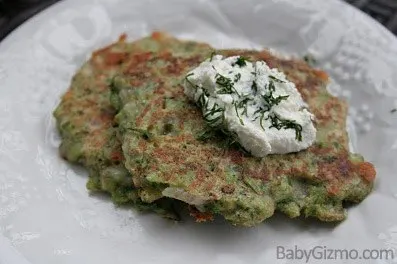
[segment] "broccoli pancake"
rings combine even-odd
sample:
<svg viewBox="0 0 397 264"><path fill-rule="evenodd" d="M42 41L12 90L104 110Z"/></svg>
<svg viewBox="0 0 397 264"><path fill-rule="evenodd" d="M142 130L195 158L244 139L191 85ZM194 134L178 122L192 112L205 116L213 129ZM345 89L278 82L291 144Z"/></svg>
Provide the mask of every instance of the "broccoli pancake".
<svg viewBox="0 0 397 264"><path fill-rule="evenodd" d="M252 61L263 60L272 68L277 67L286 74L287 78L295 84L316 117L317 138L315 144L304 151L282 155L271 155L261 159L253 157L243 152L221 133L207 129L200 109L188 99L181 84L187 72L209 57L209 53L193 50L186 45L178 54L166 53L148 53L146 60L135 63L133 72L124 71L124 77L115 77L111 84L115 107L120 110L116 117L119 127L126 167L133 177L134 185L139 188L139 195L143 201L151 202L164 197L178 199L196 207L200 212L222 215L234 225L252 226L261 222L273 215L274 211L278 210L293 218L298 216L313 217L323 221L341 221L347 216L343 205L345 201L357 203L363 200L371 191L375 174L374 167L359 155L348 153L348 138L345 126L347 111L346 103L328 93L326 89L328 78L324 72L311 68L304 62L279 58L266 51L228 50L217 51L217 54L228 56L240 55Z"/></svg>
<svg viewBox="0 0 397 264"><path fill-rule="evenodd" d="M113 120L116 112L109 102L110 92L108 88L109 78L115 74L126 70L134 71L134 60L140 59L144 60L147 52L160 52L165 50L178 51L181 42L155 32L152 36L130 43L125 42L125 36L121 37L118 42L94 52L90 60L83 65L73 78L69 89L62 98L54 113L62 139L60 150L61 156L71 162L78 163L87 167L90 177L87 187L93 191L105 191L111 194L113 201L118 204L133 203L141 209L154 210L171 217L170 212L164 211L170 206L168 200L150 204L141 202L133 185L131 176L124 167L121 145L116 135L117 131ZM197 49L209 49L208 45L200 45L194 44Z"/></svg>

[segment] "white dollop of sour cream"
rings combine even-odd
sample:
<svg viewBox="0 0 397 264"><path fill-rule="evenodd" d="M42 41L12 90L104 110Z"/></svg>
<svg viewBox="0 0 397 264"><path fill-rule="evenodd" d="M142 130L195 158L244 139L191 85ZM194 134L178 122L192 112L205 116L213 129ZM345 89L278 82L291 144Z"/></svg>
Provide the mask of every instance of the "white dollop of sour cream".
<svg viewBox="0 0 397 264"><path fill-rule="evenodd" d="M263 61L251 62L240 56L229 57L225 58L221 55L213 55L187 74L184 82L185 94L202 109L203 117L209 125L215 128L223 128L235 135L242 146L254 156L263 157L269 154L284 154L303 150L311 146L316 138L316 129L313 123L314 115L308 111L307 106L294 83L287 80L285 74L276 69L272 69Z"/></svg>

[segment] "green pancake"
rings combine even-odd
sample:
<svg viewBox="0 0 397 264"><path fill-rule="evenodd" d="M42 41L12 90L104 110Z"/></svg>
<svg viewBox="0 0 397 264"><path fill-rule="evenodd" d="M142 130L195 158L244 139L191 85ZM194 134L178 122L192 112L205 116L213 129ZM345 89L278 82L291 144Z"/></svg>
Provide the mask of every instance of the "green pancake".
<svg viewBox="0 0 397 264"><path fill-rule="evenodd" d="M142 53L128 58L135 63L133 70L116 73L109 85L112 92L111 101L115 108L119 110L116 119L124 156L124 164L131 175L135 186L139 189L138 194L144 202L151 203L166 197L179 200L196 207L202 213L222 215L234 225L253 226L272 216L276 209L293 218L302 215L306 217L315 217L322 221L340 221L346 218L345 201L357 203L363 200L371 191L375 174L372 164L365 162L360 155L349 153L346 127L347 103L327 93L328 78L326 74L309 66L301 61L278 58L266 51L222 50L215 53L227 56L241 55L252 61L263 60L271 67L276 67L285 73L288 79L294 82L316 118L317 138L315 144L304 151L283 155L270 155L261 159L250 156L240 149L221 133L208 130L199 108L185 96L182 84L185 74L211 55L211 48L198 43L188 42L181 42L176 50L162 53L148 52L142 60ZM170 37L162 36L163 41L177 41Z"/></svg>
<svg viewBox="0 0 397 264"><path fill-rule="evenodd" d="M60 147L60 155L70 162L81 164L87 168L90 176L87 186L90 191L104 191L110 193L113 201L117 204L133 204L140 209L155 211L167 217L176 218L170 199L162 199L153 203L145 203L141 201L129 173L123 165L124 159L121 149L121 144L117 137L117 129L114 119L115 111L110 102L109 80L115 75L126 71L130 73L134 71L134 60L144 59L148 52L165 52L179 49L180 42L173 39L162 40L161 34L155 33L151 36L129 44L125 42L125 36L121 37L119 41L109 46L94 52L92 56L77 72L73 78L69 89L62 98L54 113L62 139ZM202 48L209 49L204 44Z"/></svg>

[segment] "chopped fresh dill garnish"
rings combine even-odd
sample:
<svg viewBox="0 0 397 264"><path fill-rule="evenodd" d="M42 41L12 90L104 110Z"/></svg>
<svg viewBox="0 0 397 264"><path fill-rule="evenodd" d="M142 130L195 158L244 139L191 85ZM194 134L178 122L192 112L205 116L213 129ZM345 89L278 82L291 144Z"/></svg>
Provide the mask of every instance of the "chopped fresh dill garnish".
<svg viewBox="0 0 397 264"><path fill-rule="evenodd" d="M245 116L248 117L248 101L253 100L247 96L245 98L240 101L236 104L238 108L242 108L243 110L241 114L243 115L247 115Z"/></svg>
<svg viewBox="0 0 397 264"><path fill-rule="evenodd" d="M224 122L224 113L225 109L220 106L216 103L213 105L211 109L209 109L209 100L207 96L203 93L198 97L197 104L203 111L203 117L204 119L210 126L215 127ZM215 114L220 114L218 115L214 117Z"/></svg>
<svg viewBox="0 0 397 264"><path fill-rule="evenodd" d="M227 136L225 138L223 135L224 140L224 144L222 144L224 149L224 155L226 151L226 150L231 148L234 147L235 147L242 152L249 155L249 152L245 150L239 142L237 133L228 131L226 131L223 129L219 131L222 133Z"/></svg>
<svg viewBox="0 0 397 264"><path fill-rule="evenodd" d="M289 97L289 95L285 95L283 96L279 96L274 99L275 106L276 105L277 105L283 100L287 100Z"/></svg>
<svg viewBox="0 0 397 264"><path fill-rule="evenodd" d="M238 72L235 76L234 81L235 83L239 81L241 78L241 74L239 73Z"/></svg>
<svg viewBox="0 0 397 264"><path fill-rule="evenodd" d="M216 52L214 51L212 51L210 57L210 62L212 62L214 55L215 57Z"/></svg>
<svg viewBox="0 0 397 264"><path fill-rule="evenodd" d="M265 116L265 112L262 112L261 115L260 120L260 124L263 130L265 130L263 123L264 118Z"/></svg>
<svg viewBox="0 0 397 264"><path fill-rule="evenodd" d="M291 96L289 95L276 95L278 85L282 86L283 83L287 83L283 76L279 77L272 75L268 75L268 82L266 86L262 88L262 84L258 82L261 73L261 69L258 70L255 62L254 67L251 86L251 90L247 87L240 87L242 77L242 73L229 70L224 72L218 72L214 65L210 65L214 70L212 77L215 82L215 94L210 94L208 89L205 89L201 84L197 85L188 78L194 74L188 74L185 78L187 83L196 88L200 93L196 101L197 105L201 108L203 117L207 125L215 131L220 131L227 130L225 112L227 108L227 104L232 104L230 106L235 108L235 118L237 117L241 125L245 126L245 117L249 122L253 121L264 130L274 128L278 130L285 129L294 129L296 140L302 141L302 135L303 127L297 121L282 118L279 114L274 111L273 107L278 105ZM248 60L240 55L232 65L234 68L236 64L240 67L248 66ZM211 136L207 131L198 137L204 140ZM231 140L233 144L239 138L237 136ZM221 133L225 135L230 135L231 131ZM211 62L215 53L212 52L210 60ZM229 95L224 97L220 95L218 99L216 94L221 95ZM392 113L397 112L396 108Z"/></svg>
<svg viewBox="0 0 397 264"><path fill-rule="evenodd" d="M247 65L246 62L248 59L242 56L240 56L235 63L232 64L232 66L238 65L238 66L242 67Z"/></svg>
<svg viewBox="0 0 397 264"><path fill-rule="evenodd" d="M270 107L277 105L281 103L281 101L286 100L289 98L289 95L274 97L273 96L273 92L269 92L271 93L268 95L263 95L262 97L265 101Z"/></svg>
<svg viewBox="0 0 397 264"><path fill-rule="evenodd" d="M296 140L301 141L302 141L302 130L303 130L302 126L294 121L280 118L277 114L273 113L271 113L266 119L266 120L270 119L271 123L271 126L268 128L273 128L273 127L279 130L282 129L294 129L295 131L296 137L295 135Z"/></svg>
<svg viewBox="0 0 397 264"><path fill-rule="evenodd" d="M310 66L315 66L317 63L317 61L315 57L311 54L306 54L308 55L303 56L303 60Z"/></svg>
<svg viewBox="0 0 397 264"><path fill-rule="evenodd" d="M199 88L198 85L196 85L190 81L188 77L193 76L194 75L193 71L192 73L190 73L187 75L185 77L186 82L188 82L191 86L197 88L195 89Z"/></svg>
<svg viewBox="0 0 397 264"><path fill-rule="evenodd" d="M265 130L265 128L263 124L263 121L266 113L270 111L270 107L269 105L265 105L265 108L260 107L259 109L254 112L254 116L255 115L257 116L252 120L255 121L259 118L260 118L260 124L263 130ZM258 115L259 114L261 115Z"/></svg>
<svg viewBox="0 0 397 264"><path fill-rule="evenodd" d="M280 83L284 83L286 82L273 76L269 75L269 79L276 82Z"/></svg>
<svg viewBox="0 0 397 264"><path fill-rule="evenodd" d="M286 100L289 98L289 95L279 96L275 98L273 95L273 92L275 92L275 86L273 81L270 81L268 87L268 88L270 92L267 94L261 96L269 107L270 108L281 103L281 101Z"/></svg>
<svg viewBox="0 0 397 264"><path fill-rule="evenodd" d="M251 87L254 93L254 95L256 95L258 91L258 89L256 81L254 80Z"/></svg>
<svg viewBox="0 0 397 264"><path fill-rule="evenodd" d="M217 126L220 120L222 124L223 123L224 117L224 113L225 109L221 107L220 107L216 102L210 110L207 109L208 112L205 113L204 116L205 121L211 126ZM219 115L214 117L215 118L210 118L213 117L213 116L218 113L220 113Z"/></svg>
<svg viewBox="0 0 397 264"><path fill-rule="evenodd" d="M233 83L231 79L222 75L218 73L217 73L215 77L216 81L216 85L217 84L222 88L216 93L221 94L231 94L235 93L239 96L240 96L236 89L234 87Z"/></svg>
<svg viewBox="0 0 397 264"><path fill-rule="evenodd" d="M244 126L244 123L241 117L240 116L239 112L238 111L238 104L236 103L234 104L237 117L238 117L241 124L242 125Z"/></svg>
<svg viewBox="0 0 397 264"><path fill-rule="evenodd" d="M197 101L197 104L200 108L205 109L208 107L208 99L206 99L206 96L203 92L199 97Z"/></svg>
<svg viewBox="0 0 397 264"><path fill-rule="evenodd" d="M222 88L219 92L218 90L218 94L232 94L233 92L233 84L231 79L224 76L218 73L217 73L215 77L216 81L216 85L217 84Z"/></svg>
<svg viewBox="0 0 397 264"><path fill-rule="evenodd" d="M270 81L269 82L268 88L270 92L275 92L276 88L275 87L274 82Z"/></svg>
<svg viewBox="0 0 397 264"><path fill-rule="evenodd" d="M270 115L265 119L265 114L270 111L272 107L281 103L281 101L289 99L289 95L280 96L276 97L273 96L273 92L276 90L273 81L270 81L268 87L268 88L270 92L266 94L261 96L263 99L263 106L254 112L254 117L253 121L256 121L259 117L260 121L260 125L264 131L265 129L263 122L264 120L268 120Z"/></svg>
<svg viewBox="0 0 397 264"><path fill-rule="evenodd" d="M259 109L254 112L254 115L258 115L256 114L261 113L269 112L270 110L271 109L267 106L266 105L266 109L265 109L261 107L259 107ZM259 117L260 116L256 116L253 120L254 121L258 119Z"/></svg>

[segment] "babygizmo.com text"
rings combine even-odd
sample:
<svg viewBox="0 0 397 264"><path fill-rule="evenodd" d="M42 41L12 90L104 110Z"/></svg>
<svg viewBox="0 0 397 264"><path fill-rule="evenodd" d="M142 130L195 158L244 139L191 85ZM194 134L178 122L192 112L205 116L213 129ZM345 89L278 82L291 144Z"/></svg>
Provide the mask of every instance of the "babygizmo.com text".
<svg viewBox="0 0 397 264"><path fill-rule="evenodd" d="M301 260L307 263L318 260L324 261L325 260L395 260L395 251L391 249L342 249L332 248L325 246L314 246L310 248L303 249L296 245L293 247L276 246L276 255L278 260Z"/></svg>

